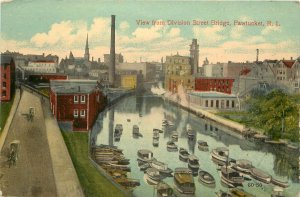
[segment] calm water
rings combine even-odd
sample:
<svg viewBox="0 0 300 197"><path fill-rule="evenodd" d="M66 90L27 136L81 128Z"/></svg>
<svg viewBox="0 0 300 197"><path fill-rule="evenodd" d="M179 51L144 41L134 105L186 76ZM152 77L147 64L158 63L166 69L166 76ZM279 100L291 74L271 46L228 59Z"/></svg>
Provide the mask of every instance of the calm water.
<svg viewBox="0 0 300 197"><path fill-rule="evenodd" d="M169 167L173 170L177 167L187 167L187 163L180 161L178 152L168 152L166 148L167 141L169 141L172 131L176 130L179 134L179 138L177 143L178 147L186 148L189 152L194 154L199 158L200 164L200 168L210 172L214 177L216 181L216 188L208 188L198 182L198 177L194 177L196 188L196 196L207 197L211 197L215 196L215 192L221 190L226 191L226 188L221 185L219 173L215 165L210 158L210 150L217 147L228 147L230 151L230 157L237 159L247 159L251 161L255 167L262 169L280 180L288 180L290 187L284 190L287 197L295 197L299 191L298 174L298 157L297 152L293 152L280 148L263 144L256 144L243 139L228 129L217 124L197 117L180 108L169 103L158 97L147 96L141 97L132 96L125 99L100 114L91 134L97 145L102 144L106 144L115 145L122 149L126 158L130 158L130 162L131 170L130 177L135 178L140 180L141 186L137 187L133 193L137 196L149 197L156 196L154 187L147 184L144 180L144 173L139 170L137 160L137 150L142 149L148 149L153 151L155 159L167 163ZM248 187L249 183L255 183L258 181L252 180L250 181L245 181L243 185L244 190L259 197L270 196L272 190L274 186L271 184L262 184L262 187ZM157 128L162 129L162 120L166 118L175 124L174 127L169 128L160 134L159 143L159 147L153 147L152 142L153 128ZM197 139L193 142L189 141L186 135L185 129L188 122L196 132ZM123 124L123 133L119 142L115 142L113 136L114 128L116 124ZM210 149L209 152L198 151L197 142L199 139L207 141ZM134 124L138 124L143 137L136 139L132 137L132 128ZM173 177L163 179L163 180L173 187ZM129 123L127 119L131 120Z"/></svg>

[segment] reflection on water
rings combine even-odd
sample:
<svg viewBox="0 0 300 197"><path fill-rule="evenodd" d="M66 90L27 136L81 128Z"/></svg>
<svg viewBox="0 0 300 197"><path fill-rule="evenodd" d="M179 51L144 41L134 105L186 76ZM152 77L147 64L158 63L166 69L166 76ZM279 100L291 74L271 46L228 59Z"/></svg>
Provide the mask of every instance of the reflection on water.
<svg viewBox="0 0 300 197"><path fill-rule="evenodd" d="M210 152L213 148L220 147L229 147L230 157L236 159L247 159L251 161L255 167L259 168L277 178L284 181L288 180L291 186L285 190L287 196L294 197L298 191L298 157L297 152L288 151L284 148L279 148L264 144L251 142L234 133L229 129L207 120L201 119L169 103L158 97L138 97L132 96L123 100L114 106L100 114L92 131L91 136L91 142L98 144L106 144L115 145L122 149L126 158L130 158L131 177L140 179L141 185L133 192L137 196L153 196L153 186L149 186L144 180L144 173L139 170L137 160L137 150L142 149L148 149L152 151L155 158L167 164L173 170L177 167L187 167L187 163L180 161L178 156L178 152L168 152L166 146L167 142L171 139L171 135L174 131L178 131L178 142L175 142L177 146L187 149L191 154L195 154L199 159L200 164L200 168L212 174L216 181L216 188L210 188L203 185L198 182L198 177L194 178L196 186L196 196L215 196L215 191L226 190L221 184L219 174L217 167L212 161L210 157ZM248 188L248 182L257 182L254 180L249 180L244 182L244 187L243 189L257 196L270 196L273 186L264 184L262 188ZM209 152L200 151L197 147L197 140L205 140L209 146ZM114 128L118 124L123 124L123 132L119 139L114 138ZM189 140L186 132L187 124L189 124L195 132L194 140ZM143 137L135 138L132 134L132 126L137 124ZM160 137L154 141L153 136L153 128L161 129L164 132L159 134ZM162 125L162 120L166 119L175 125L164 127ZM172 177L168 177L163 180L173 187L174 185Z"/></svg>

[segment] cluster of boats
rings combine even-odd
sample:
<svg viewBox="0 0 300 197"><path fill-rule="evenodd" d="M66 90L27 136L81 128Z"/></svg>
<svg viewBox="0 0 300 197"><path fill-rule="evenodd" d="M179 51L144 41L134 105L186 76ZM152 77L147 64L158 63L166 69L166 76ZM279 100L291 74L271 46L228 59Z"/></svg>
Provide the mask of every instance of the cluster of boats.
<svg viewBox="0 0 300 197"><path fill-rule="evenodd" d="M266 184L270 184L271 183L275 185L280 187L285 188L289 186L288 182L284 182L276 179L267 173L253 166L251 161L244 159L236 160L229 158L229 151L227 148L223 147L220 147L213 149L211 153L212 160L222 168L220 168L221 174L221 182L225 184L227 186L231 188L233 188L237 186L241 186L245 179L250 180L252 178Z"/></svg>
<svg viewBox="0 0 300 197"><path fill-rule="evenodd" d="M94 161L111 176L116 183L120 184L123 188L128 189L133 189L138 186L140 185L140 184L139 180L130 178L126 174L131 171L130 167L128 166L129 162L129 159L126 159L121 149L119 149L115 146L104 145L100 145L98 146L93 146L91 149L91 156Z"/></svg>

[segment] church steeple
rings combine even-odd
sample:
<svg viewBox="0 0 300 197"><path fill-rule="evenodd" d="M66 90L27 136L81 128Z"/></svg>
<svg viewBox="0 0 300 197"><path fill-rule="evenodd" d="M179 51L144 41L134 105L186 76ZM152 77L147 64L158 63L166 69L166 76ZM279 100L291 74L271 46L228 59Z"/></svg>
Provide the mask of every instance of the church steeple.
<svg viewBox="0 0 300 197"><path fill-rule="evenodd" d="M89 61L90 56L89 52L88 39L88 35L87 33L86 43L85 50L84 59L87 61Z"/></svg>

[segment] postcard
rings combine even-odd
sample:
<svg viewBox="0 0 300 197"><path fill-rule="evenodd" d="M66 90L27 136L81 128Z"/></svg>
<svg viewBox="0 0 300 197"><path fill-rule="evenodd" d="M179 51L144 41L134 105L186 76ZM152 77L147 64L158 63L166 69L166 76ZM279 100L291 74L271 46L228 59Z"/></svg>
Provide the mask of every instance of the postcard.
<svg viewBox="0 0 300 197"><path fill-rule="evenodd" d="M1 0L1 31L0 136L0 196L101 196L172 197L176 196L217 197L293 197L300 196L299 128L300 124L300 6L299 1L236 1L194 1L144 0L138 1L54 0Z"/></svg>

